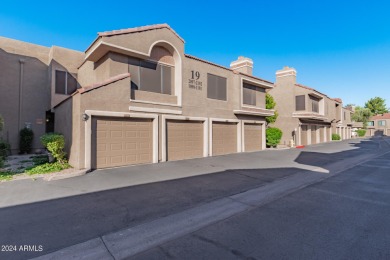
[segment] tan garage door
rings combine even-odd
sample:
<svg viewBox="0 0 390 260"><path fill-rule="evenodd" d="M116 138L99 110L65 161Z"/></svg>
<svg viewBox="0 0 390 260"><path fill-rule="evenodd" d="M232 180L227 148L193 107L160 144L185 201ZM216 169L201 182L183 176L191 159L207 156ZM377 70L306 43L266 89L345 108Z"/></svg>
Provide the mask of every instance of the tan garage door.
<svg viewBox="0 0 390 260"><path fill-rule="evenodd" d="M246 124L248 123L244 124L244 130L245 150L246 152L257 151L263 150L262 149L262 125L256 124Z"/></svg>
<svg viewBox="0 0 390 260"><path fill-rule="evenodd" d="M332 135L331 137L332 133L332 127L328 127L327 132L327 140L328 142L332 140Z"/></svg>
<svg viewBox="0 0 390 260"><path fill-rule="evenodd" d="M320 143L323 143L324 141L325 135L324 131L324 127L323 126L319 126L321 127L318 127L318 130L320 134Z"/></svg>
<svg viewBox="0 0 390 260"><path fill-rule="evenodd" d="M233 153L237 153L237 123L231 123L213 122L212 127L212 155L220 155Z"/></svg>
<svg viewBox="0 0 390 260"><path fill-rule="evenodd" d="M317 127L313 125L311 127L311 144L316 144L317 142L317 136L316 132L317 133L316 131Z"/></svg>
<svg viewBox="0 0 390 260"><path fill-rule="evenodd" d="M302 125L301 128L301 145L307 145L308 143L307 137L308 133L308 126L306 125Z"/></svg>
<svg viewBox="0 0 390 260"><path fill-rule="evenodd" d="M103 168L146 163L152 163L153 159L153 125L151 119L129 119L119 118L93 117L92 126L92 168Z"/></svg>
<svg viewBox="0 0 390 260"><path fill-rule="evenodd" d="M203 121L191 121L169 120L167 123L167 160L179 160L186 159L203 157Z"/></svg>

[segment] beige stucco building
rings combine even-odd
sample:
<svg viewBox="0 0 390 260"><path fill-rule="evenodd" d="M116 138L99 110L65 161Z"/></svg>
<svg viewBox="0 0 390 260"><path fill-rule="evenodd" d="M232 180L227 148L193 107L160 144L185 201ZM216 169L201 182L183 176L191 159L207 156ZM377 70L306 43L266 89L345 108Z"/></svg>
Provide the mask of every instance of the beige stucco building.
<svg viewBox="0 0 390 260"><path fill-rule="evenodd" d="M390 113L386 113L377 115L371 117L368 123L367 128L366 136L385 135L390 136Z"/></svg>
<svg viewBox="0 0 390 260"><path fill-rule="evenodd" d="M166 24L161 24L116 31L99 33L97 38L84 53L57 47L48 48L0 37L0 87L8 94L0 97L0 112L5 118L6 127L2 137L10 141L13 152L17 152L18 131L26 125L32 128L35 134L34 149L40 149L39 138L44 132L57 131L66 137L66 149L71 165L77 168L93 169L135 164L150 163L260 150L265 149L265 117L273 115L275 111L265 109L265 93L274 87L273 83L252 75L253 60L241 56L228 68L185 54L185 41Z"/></svg>
<svg viewBox="0 0 390 260"><path fill-rule="evenodd" d="M277 104L275 108L279 115L278 119L274 125L283 131L283 135L281 144L288 145L307 145L328 142L332 140L332 134L335 133L340 135L342 139L349 139L352 135L351 109L343 107L342 100L338 98L331 98L325 94L314 89L297 83L297 71L293 68L285 67L276 72L276 76L275 87L268 92L274 97Z"/></svg>

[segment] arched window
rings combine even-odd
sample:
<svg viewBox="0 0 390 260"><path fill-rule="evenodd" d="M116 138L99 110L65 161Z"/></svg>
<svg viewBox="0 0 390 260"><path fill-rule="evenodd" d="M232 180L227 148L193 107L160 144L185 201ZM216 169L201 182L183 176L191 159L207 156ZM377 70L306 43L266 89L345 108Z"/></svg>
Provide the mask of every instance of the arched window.
<svg viewBox="0 0 390 260"><path fill-rule="evenodd" d="M151 52L149 59L141 59L137 58L129 57L129 71L131 75L131 89L152 92L171 95L175 95L175 62L172 53L165 48L161 46L154 46Z"/></svg>

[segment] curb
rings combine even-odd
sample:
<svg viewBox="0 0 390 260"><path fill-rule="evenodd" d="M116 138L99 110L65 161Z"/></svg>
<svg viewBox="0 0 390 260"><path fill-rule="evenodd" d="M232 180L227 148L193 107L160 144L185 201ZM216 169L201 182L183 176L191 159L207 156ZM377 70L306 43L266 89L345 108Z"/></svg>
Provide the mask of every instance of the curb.
<svg viewBox="0 0 390 260"><path fill-rule="evenodd" d="M71 173L65 174L60 174L49 176L47 176L43 177L43 180L47 181L51 181L65 179L75 177L81 176L85 175L88 171L85 169Z"/></svg>

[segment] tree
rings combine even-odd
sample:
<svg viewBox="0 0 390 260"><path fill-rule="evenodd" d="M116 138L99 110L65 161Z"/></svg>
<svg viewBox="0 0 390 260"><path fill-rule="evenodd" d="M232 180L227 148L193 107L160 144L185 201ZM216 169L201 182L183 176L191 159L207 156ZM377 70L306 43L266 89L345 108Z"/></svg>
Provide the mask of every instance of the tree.
<svg viewBox="0 0 390 260"><path fill-rule="evenodd" d="M388 113L389 111L386 107L385 99L378 97L374 97L376 98L372 98L365 103L365 108L369 109L373 115L383 114L384 113Z"/></svg>
<svg viewBox="0 0 390 260"><path fill-rule="evenodd" d="M274 109L276 105L276 103L274 99L271 95L267 93L266 96L266 109ZM278 114L276 110L275 111L274 116L270 116L266 117L266 120L268 124L275 123L278 116Z"/></svg>
<svg viewBox="0 0 390 260"><path fill-rule="evenodd" d="M367 127L367 123L369 119L372 115L371 110L367 108L362 108L364 107L357 106L356 108L355 106L355 111L352 115L352 120L356 122L363 122L363 128L365 128Z"/></svg>

